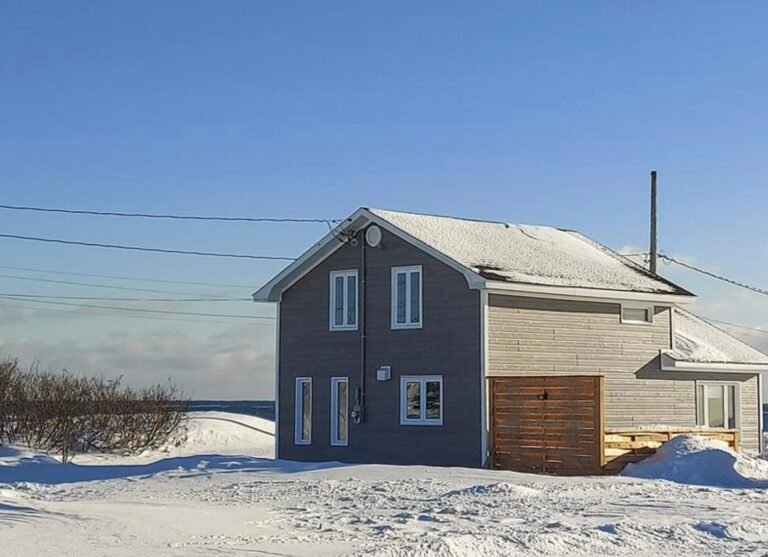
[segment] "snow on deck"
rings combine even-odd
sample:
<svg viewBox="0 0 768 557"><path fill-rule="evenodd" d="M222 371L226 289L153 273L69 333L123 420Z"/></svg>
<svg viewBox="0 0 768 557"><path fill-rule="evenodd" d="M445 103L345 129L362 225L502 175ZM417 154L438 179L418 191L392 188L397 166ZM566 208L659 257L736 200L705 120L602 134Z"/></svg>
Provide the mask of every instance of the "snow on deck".
<svg viewBox="0 0 768 557"><path fill-rule="evenodd" d="M673 350L667 354L676 360L704 363L731 363L768 364L768 356L762 353L717 327L691 313L680 308L675 308L674 321L674 341Z"/></svg>
<svg viewBox="0 0 768 557"><path fill-rule="evenodd" d="M490 279L549 286L576 287L652 293L689 294L684 290L666 281L655 278L640 266L579 233L550 227L512 224L398 212L378 209L369 209L376 215L469 269Z"/></svg>

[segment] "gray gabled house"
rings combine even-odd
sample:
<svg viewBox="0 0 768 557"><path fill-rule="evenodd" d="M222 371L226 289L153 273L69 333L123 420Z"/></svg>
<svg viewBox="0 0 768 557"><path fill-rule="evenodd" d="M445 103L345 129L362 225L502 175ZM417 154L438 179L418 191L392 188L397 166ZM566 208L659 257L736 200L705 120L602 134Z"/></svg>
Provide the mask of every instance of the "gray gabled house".
<svg viewBox="0 0 768 557"><path fill-rule="evenodd" d="M564 454L581 438L602 448L603 428L704 427L738 430L742 450L759 453L762 427L760 372L768 371L768 357L683 309L694 295L577 232L547 227L519 225L361 208L254 294L254 300L278 303L276 407L277 457L290 460L484 466L495 451L512 459L532 452L526 441L534 432L552 449L554 439ZM507 429L508 420L515 420L516 429Z"/></svg>

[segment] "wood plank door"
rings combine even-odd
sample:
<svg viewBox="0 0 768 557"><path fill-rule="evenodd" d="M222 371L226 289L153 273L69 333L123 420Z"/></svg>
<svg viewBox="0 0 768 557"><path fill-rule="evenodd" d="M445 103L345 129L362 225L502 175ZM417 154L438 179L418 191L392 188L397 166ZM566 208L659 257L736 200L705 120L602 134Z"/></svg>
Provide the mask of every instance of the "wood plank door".
<svg viewBox="0 0 768 557"><path fill-rule="evenodd" d="M599 474L602 469L604 449L603 408L603 376L527 376L523 377L495 377L490 379L492 462L494 468L527 472L572 475Z"/></svg>

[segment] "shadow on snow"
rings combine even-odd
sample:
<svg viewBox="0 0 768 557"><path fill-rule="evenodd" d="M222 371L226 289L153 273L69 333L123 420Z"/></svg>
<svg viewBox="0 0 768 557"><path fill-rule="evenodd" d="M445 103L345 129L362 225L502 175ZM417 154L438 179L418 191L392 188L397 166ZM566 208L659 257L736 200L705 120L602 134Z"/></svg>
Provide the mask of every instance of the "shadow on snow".
<svg viewBox="0 0 768 557"><path fill-rule="evenodd" d="M72 463L63 464L50 456L42 455L19 456L25 454L11 447L1 447L0 458L17 457L10 462L0 462L0 484L13 484L26 482L50 485L92 481L147 477L170 472L180 473L180 477L196 476L215 473L242 472L293 473L340 467L345 465L337 462L303 463L245 456L215 454L171 457L148 463L124 464L98 464L84 465Z"/></svg>

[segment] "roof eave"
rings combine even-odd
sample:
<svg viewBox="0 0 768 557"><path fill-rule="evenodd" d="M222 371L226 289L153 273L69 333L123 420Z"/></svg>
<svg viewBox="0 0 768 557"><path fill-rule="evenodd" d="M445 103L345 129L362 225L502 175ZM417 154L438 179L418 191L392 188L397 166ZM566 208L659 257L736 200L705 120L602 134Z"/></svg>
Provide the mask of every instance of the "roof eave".
<svg viewBox="0 0 768 557"><path fill-rule="evenodd" d="M662 371L727 373L755 373L768 372L768 363L750 363L728 362L704 362L678 359L666 352L662 352L661 357L661 367Z"/></svg>
<svg viewBox="0 0 768 557"><path fill-rule="evenodd" d="M682 294L615 290L581 287L569 287L538 285L527 283L520 283L501 281L493 281L489 280L484 287L493 293L512 295L517 294L537 297L556 297L604 300L649 302L665 305L685 304L692 303L697 297L692 294Z"/></svg>
<svg viewBox="0 0 768 557"><path fill-rule="evenodd" d="M440 252L365 208L360 208L317 243L252 295L254 302L279 302L283 292L312 269L323 260L343 245L338 239L339 234L351 229L356 230L370 223L375 224L424 251L464 275L470 289L480 289L487 288L486 280L470 269Z"/></svg>

